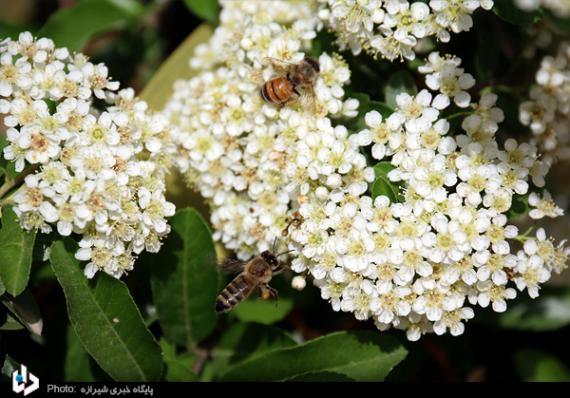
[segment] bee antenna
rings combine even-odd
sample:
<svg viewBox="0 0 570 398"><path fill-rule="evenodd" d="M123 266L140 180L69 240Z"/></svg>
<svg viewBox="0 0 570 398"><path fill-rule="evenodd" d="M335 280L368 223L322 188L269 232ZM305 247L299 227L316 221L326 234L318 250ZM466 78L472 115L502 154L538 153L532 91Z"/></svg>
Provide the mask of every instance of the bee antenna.
<svg viewBox="0 0 570 398"><path fill-rule="evenodd" d="M270 251L274 252L276 247L277 241L277 236L276 236L273 243L272 248L272 250Z"/></svg>
<svg viewBox="0 0 570 398"><path fill-rule="evenodd" d="M283 252L280 253L276 255L276 257L280 257L281 256L295 251L295 249L293 249Z"/></svg>

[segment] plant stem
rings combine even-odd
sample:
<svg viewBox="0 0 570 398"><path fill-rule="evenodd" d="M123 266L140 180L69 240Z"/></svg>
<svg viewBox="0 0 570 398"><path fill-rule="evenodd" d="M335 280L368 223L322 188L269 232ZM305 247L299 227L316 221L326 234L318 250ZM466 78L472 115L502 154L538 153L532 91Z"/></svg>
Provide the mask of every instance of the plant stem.
<svg viewBox="0 0 570 398"><path fill-rule="evenodd" d="M34 166L30 167L19 174L13 179L7 177L4 183L0 188L0 199L3 199L5 195L24 180L26 176L30 174L36 170L38 166Z"/></svg>

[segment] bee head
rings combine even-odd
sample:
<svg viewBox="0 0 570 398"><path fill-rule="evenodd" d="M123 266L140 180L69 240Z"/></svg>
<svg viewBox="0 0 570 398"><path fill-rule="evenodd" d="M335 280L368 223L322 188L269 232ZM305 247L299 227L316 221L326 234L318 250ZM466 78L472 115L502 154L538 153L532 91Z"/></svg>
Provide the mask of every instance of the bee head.
<svg viewBox="0 0 570 398"><path fill-rule="evenodd" d="M279 264L279 262L276 255L269 251L265 251L261 253L261 255L264 259L272 268L276 268Z"/></svg>
<svg viewBox="0 0 570 398"><path fill-rule="evenodd" d="M305 56L304 60L318 73L320 72L320 66L318 60L315 59L309 56Z"/></svg>

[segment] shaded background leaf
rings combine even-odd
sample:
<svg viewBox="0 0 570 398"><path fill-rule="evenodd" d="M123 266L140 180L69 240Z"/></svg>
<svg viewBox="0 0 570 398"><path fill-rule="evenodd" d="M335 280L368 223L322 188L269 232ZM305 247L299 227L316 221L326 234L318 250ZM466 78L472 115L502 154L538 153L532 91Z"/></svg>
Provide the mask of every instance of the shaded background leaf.
<svg viewBox="0 0 570 398"><path fill-rule="evenodd" d="M520 377L523 381L546 382L555 382L570 381L570 370L558 359L553 355L541 350L533 349L530 348L518 351L515 355L514 361Z"/></svg>
<svg viewBox="0 0 570 398"><path fill-rule="evenodd" d="M217 23L219 17L220 7L217 0L184 0L187 6L193 13L207 21L211 23Z"/></svg>

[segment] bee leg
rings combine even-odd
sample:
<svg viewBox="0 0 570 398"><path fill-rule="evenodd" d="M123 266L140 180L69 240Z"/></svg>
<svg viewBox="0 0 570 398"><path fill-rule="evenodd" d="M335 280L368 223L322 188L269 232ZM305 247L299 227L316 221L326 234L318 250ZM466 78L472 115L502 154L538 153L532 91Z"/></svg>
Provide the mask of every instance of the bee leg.
<svg viewBox="0 0 570 398"><path fill-rule="evenodd" d="M261 285L260 286L260 295L263 300L266 300L270 298L277 300L278 300L278 291L267 284L263 284Z"/></svg>

